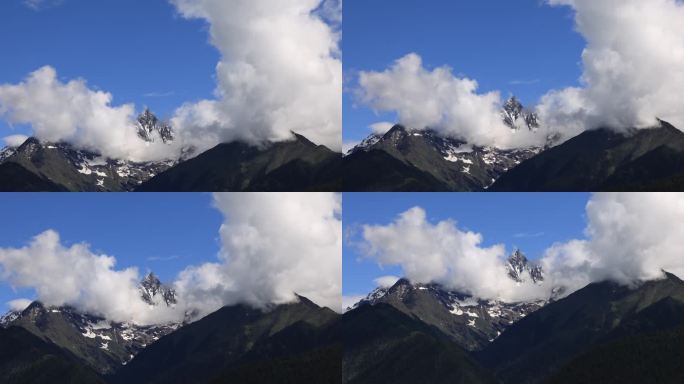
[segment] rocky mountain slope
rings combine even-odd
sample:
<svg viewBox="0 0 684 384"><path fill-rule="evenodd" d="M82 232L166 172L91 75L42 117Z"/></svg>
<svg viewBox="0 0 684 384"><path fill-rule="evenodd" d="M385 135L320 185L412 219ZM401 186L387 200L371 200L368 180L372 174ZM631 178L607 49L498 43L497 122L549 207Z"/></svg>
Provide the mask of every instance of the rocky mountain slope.
<svg viewBox="0 0 684 384"><path fill-rule="evenodd" d="M241 382L256 382L253 375L272 374L280 369L285 360L291 364L287 374L269 382L297 382L297 376L314 375L309 382L341 383L341 346L335 346L335 341L325 336L325 329L338 319L338 315L326 308L322 308L302 296L296 303L273 306L264 310L238 305L223 308L162 338L139 354L132 362L121 369L111 380L115 383L205 383L215 380L219 382L235 382L236 375L247 375L252 378ZM310 361L321 361L320 371L305 364ZM254 367L262 367L261 372Z"/></svg>
<svg viewBox="0 0 684 384"><path fill-rule="evenodd" d="M300 135L294 134L293 140L256 146L240 142L224 143L198 155L193 148L183 148L181 159L150 162L138 162L106 158L95 152L79 149L65 142L52 143L41 141L34 137L27 139L20 147L0 149L0 191L82 191L86 192L158 191L341 191L341 169L342 155L322 146L316 145ZM175 133L169 124L160 120L150 110L145 110L138 118L133 128L145 143L159 142L170 144L174 141Z"/></svg>
<svg viewBox="0 0 684 384"><path fill-rule="evenodd" d="M344 383L352 384L391 383L402 384L425 383L459 383L466 384L495 383L494 378L453 341L435 328L385 303L381 303L374 305L365 305L346 313L343 317L345 355L343 370Z"/></svg>
<svg viewBox="0 0 684 384"><path fill-rule="evenodd" d="M294 134L294 140L269 144L263 147L257 147L238 142L221 144L154 177L137 188L138 191L152 192L159 191L333 191L339 191L341 187L341 169L342 155L330 150L324 146L317 145L300 135Z"/></svg>
<svg viewBox="0 0 684 384"><path fill-rule="evenodd" d="M92 370L86 367L74 356L54 345L41 339L20 327L11 327L7 329L0 328L0 382L16 384L69 383L76 384L105 384L104 380Z"/></svg>
<svg viewBox="0 0 684 384"><path fill-rule="evenodd" d="M514 96L507 100L503 107L501 112L502 118L505 124L512 129L517 130L524 129L535 130L540 127L539 119L536 113L524 107L518 99Z"/></svg>
<svg viewBox="0 0 684 384"><path fill-rule="evenodd" d="M397 124L385 134L373 134L349 151L344 158L344 191L482 191L487 189L502 175L522 162L540 153L544 148L533 148L506 150L490 147L475 146L461 140L445 137L430 129L413 130ZM536 130L538 126L537 116L527 110L513 97L505 104L501 113L503 121L513 130L524 129Z"/></svg>
<svg viewBox="0 0 684 384"><path fill-rule="evenodd" d="M382 303L390 304L402 312L419 319L429 325L433 326L452 338L458 345L467 350L472 351L483 349L513 324L547 304L544 300L526 302L510 303L499 300L482 300L465 293L451 290L438 284L415 284L405 279L401 279L390 288L379 288L370 293L367 297L355 305L352 309L367 305L373 306ZM517 250L508 258L508 275L501 278L511 278L518 282L529 281L540 284L544 283L541 267L530 263L521 251Z"/></svg>
<svg viewBox="0 0 684 384"><path fill-rule="evenodd" d="M102 374L110 374L131 361L135 355L160 338L180 328L183 323L176 323L142 326L131 323L117 323L106 320L100 316L84 313L70 307L47 307L39 302L34 302L21 312L11 312L5 315L0 323L3 328L18 327L25 329L45 341L50 342L78 357L94 370ZM176 301L174 292L160 282L156 276L149 274L140 284L141 297L150 305L174 305Z"/></svg>
<svg viewBox="0 0 684 384"><path fill-rule="evenodd" d="M596 371L597 375L604 375L617 367L620 361L634 361L641 352L626 349L628 345L637 346L644 342L641 338L654 332L658 333L684 326L684 283L674 275L668 273L664 279L642 283L636 287L623 286L612 282L593 283L563 299L547 305L514 324L480 354L481 361L493 370L502 383L539 383L556 376L555 382L563 382L558 375L569 364L568 372L572 371L574 375L580 374L579 366ZM672 345L657 337L645 343L651 351L661 349L653 356L649 357L650 361L658 360L669 361L672 368L668 347ZM601 355L604 366L588 365L583 353L593 356L609 350L616 351L616 355ZM639 364L642 377L656 367ZM618 344L610 344L617 340Z"/></svg>
<svg viewBox="0 0 684 384"><path fill-rule="evenodd" d="M607 128L587 131L566 142L529 159L500 177L491 189L495 191L672 191L684 191L684 132L661 120L659 126L648 129L630 130L621 134Z"/></svg>
<svg viewBox="0 0 684 384"><path fill-rule="evenodd" d="M95 152L78 149L67 143L62 142L56 143L44 142L32 137L16 148L4 148L0 154L0 191L85 191L89 192L106 191L114 192L131 191L150 178L176 164L176 161L138 162L108 159ZM135 127L139 137L148 142L160 140L167 144L173 141L173 132L168 124L162 122L147 109L138 119Z"/></svg>

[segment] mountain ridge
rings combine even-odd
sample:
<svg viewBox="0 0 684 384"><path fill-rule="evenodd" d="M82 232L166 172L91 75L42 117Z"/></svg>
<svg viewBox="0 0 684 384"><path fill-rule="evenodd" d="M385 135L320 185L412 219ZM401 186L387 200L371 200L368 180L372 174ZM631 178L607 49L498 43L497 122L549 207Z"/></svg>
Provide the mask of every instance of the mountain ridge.
<svg viewBox="0 0 684 384"><path fill-rule="evenodd" d="M463 140L447 137L432 129L413 129L397 124L384 134L372 134L348 152L343 159L344 167L344 191L461 191L465 192L486 190L503 174L519 164L543 151L546 147L534 147L508 150L491 147L473 145ZM519 130L523 126L532 131L536 131L539 127L537 116L523 107L514 96L502 107L501 114L502 121L513 131Z"/></svg>
<svg viewBox="0 0 684 384"><path fill-rule="evenodd" d="M684 133L667 122L660 120L658 126L645 129L633 129L622 132L604 128L587 131L561 144L525 161L499 178L489 190L496 191L577 191L655 191L684 190Z"/></svg>
<svg viewBox="0 0 684 384"><path fill-rule="evenodd" d="M669 297L684 302L684 282L674 275L666 274L665 279L644 282L636 287L630 287L609 281L590 284L564 298L547 305L514 324L505 332L478 355L481 362L493 370L502 383L538 383L548 379L564 366L594 346L610 341L614 337L610 334L649 308ZM684 316L677 321L684 325Z"/></svg>
<svg viewBox="0 0 684 384"><path fill-rule="evenodd" d="M35 301L22 311L11 311L2 318L0 328L19 327L28 331L41 339L52 343L79 358L88 366L100 374L109 374L126 364L143 349L165 335L173 332L183 326L183 322L171 322L163 324L139 325L132 323L110 321L99 315L86 313L69 306L46 306L39 301ZM154 274L149 274L140 282L139 289L141 297L149 306L165 305L170 307L176 303L174 292L160 283Z"/></svg>
<svg viewBox="0 0 684 384"><path fill-rule="evenodd" d="M341 165L342 155L331 150L324 146L315 144L299 134L294 134L294 140L271 143L262 148L239 142L223 143L193 158L181 163L150 179L138 187L136 191L146 192L165 191L319 191L339 191L341 183Z"/></svg>
<svg viewBox="0 0 684 384"><path fill-rule="evenodd" d="M533 300L509 303L502 300L489 300L481 299L467 293L449 289L439 284L416 284L403 277L390 287L378 287L366 297L349 309L354 309L367 305L372 306L382 303L391 305L403 313L415 317L439 330L451 338L462 348L469 351L481 350L498 337L511 325L547 304L546 300ZM505 278L509 278L519 283L530 280L535 284L543 284L543 272L541 267L530 262L521 251L517 250L508 258ZM527 273L527 277L521 276Z"/></svg>

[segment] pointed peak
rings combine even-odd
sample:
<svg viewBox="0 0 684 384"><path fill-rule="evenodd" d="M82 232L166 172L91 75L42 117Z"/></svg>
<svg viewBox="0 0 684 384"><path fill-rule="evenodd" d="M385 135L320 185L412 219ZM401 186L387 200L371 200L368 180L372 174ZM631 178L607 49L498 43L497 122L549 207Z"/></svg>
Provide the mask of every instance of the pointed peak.
<svg viewBox="0 0 684 384"><path fill-rule="evenodd" d="M672 281L680 283L684 283L679 277L674 274L669 272L665 270L661 270L664 274L666 279Z"/></svg>
<svg viewBox="0 0 684 384"><path fill-rule="evenodd" d="M291 130L290 132L294 137L296 142L311 146L315 146L317 145L309 140L309 139L302 135L296 132Z"/></svg>
<svg viewBox="0 0 684 384"><path fill-rule="evenodd" d="M505 102L504 106L504 110L511 112L514 112L521 113L524 107L520 101L516 96L512 96Z"/></svg>
<svg viewBox="0 0 684 384"><path fill-rule="evenodd" d="M528 263L528 260L526 256L520 249L516 249L509 257L508 260L510 261L514 261L519 263L526 264Z"/></svg>
<svg viewBox="0 0 684 384"><path fill-rule="evenodd" d="M149 108L146 108L137 118L137 132L139 137L147 142L153 142L157 134L163 143L168 143L174 140L174 134L171 126L167 123L159 119L155 114L151 112Z"/></svg>
<svg viewBox="0 0 684 384"><path fill-rule="evenodd" d="M300 304L311 307L315 307L318 308L319 306L312 301L306 297L295 293L295 295L298 301L298 304Z"/></svg>
<svg viewBox="0 0 684 384"><path fill-rule="evenodd" d="M37 311L44 311L47 309L46 308L42 302L35 300L37 301L34 301L27 307L20 313L25 314L33 313Z"/></svg>
<svg viewBox="0 0 684 384"><path fill-rule="evenodd" d="M149 282L160 283L160 281L158 277L153 273L155 272L149 272L143 279L142 281L145 282Z"/></svg>
<svg viewBox="0 0 684 384"><path fill-rule="evenodd" d="M385 133L385 136L390 135L390 136L397 133L407 133L407 129L404 125L400 124L396 124L389 130Z"/></svg>
<svg viewBox="0 0 684 384"><path fill-rule="evenodd" d="M33 137L30 137L19 146L18 149L20 151L29 147L31 147L35 145L41 145L41 144L40 140L35 137L31 136Z"/></svg>
<svg viewBox="0 0 684 384"><path fill-rule="evenodd" d="M401 278L390 288L394 288L404 286L413 286L413 285L409 279L405 278Z"/></svg>
<svg viewBox="0 0 684 384"><path fill-rule="evenodd" d="M525 108L516 96L511 96L504 104L501 112L504 123L510 128L516 130L520 129L524 124L529 130L534 130L540 127L539 119L536 113Z"/></svg>
<svg viewBox="0 0 684 384"><path fill-rule="evenodd" d="M149 272L140 283L139 288L142 300L148 304L155 305L155 297L159 296L167 305L177 304L176 303L175 291L171 288L165 286L153 272Z"/></svg>
<svg viewBox="0 0 684 384"><path fill-rule="evenodd" d="M522 106L522 105L518 98L514 95L511 95L506 102L506 105L513 105L517 106L518 105Z"/></svg>

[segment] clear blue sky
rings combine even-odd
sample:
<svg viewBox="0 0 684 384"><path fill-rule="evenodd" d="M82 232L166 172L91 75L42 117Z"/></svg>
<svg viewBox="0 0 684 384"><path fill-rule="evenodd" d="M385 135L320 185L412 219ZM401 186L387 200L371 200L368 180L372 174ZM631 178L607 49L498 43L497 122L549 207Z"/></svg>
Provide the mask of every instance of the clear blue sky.
<svg viewBox="0 0 684 384"><path fill-rule="evenodd" d="M213 207L211 194L197 193L122 194L118 193L104 194L88 193L66 194L41 194L19 193L15 194L3 194L0 200L0 214L3 218L3 225L0 234L0 248L25 246L36 235L48 229L59 231L63 244L71 245L75 243L88 242L92 250L116 257L118 270L137 265L141 274L152 271L164 281L171 281L179 271L188 266L216 260L220 248L219 229L223 221L221 213ZM0 282L0 312L4 313L6 301L18 298L33 298L32 290L20 290L15 293L9 285Z"/></svg>
<svg viewBox="0 0 684 384"><path fill-rule="evenodd" d="M381 268L374 262L365 258L351 242L360 240L359 229L363 224L388 225L402 212L419 205L426 210L428 219L433 223L447 219L456 220L459 228L481 233L484 239L483 245L505 244L509 253L519 247L531 260L540 258L544 250L554 243L582 237L585 226L585 207L591 195L583 193L566 194L554 193L515 193L509 194L485 193L345 193L343 197L343 222L346 236L357 233L346 239L343 248L343 291L346 296L363 295L375 288L373 279L386 275L403 276L400 267Z"/></svg>
<svg viewBox="0 0 684 384"><path fill-rule="evenodd" d="M114 104L135 103L138 109L148 106L161 117L168 117L184 102L212 97L215 84L213 77L219 54L208 42L207 28L202 21L182 19L168 0L62 0L61 4L36 11L24 5L24 0L2 0L0 6L0 84L19 82L31 72L45 65L54 66L62 81L77 78L86 78L90 87L110 92L114 95ZM29 132L29 127L18 127L11 131L5 122L0 121L0 138L12 134Z"/></svg>
<svg viewBox="0 0 684 384"><path fill-rule="evenodd" d="M370 110L356 105L350 91L355 84L358 71L380 71L386 69L395 60L411 52L421 55L428 69L448 64L456 73L478 80L481 91L500 90L504 97L515 93L526 105L534 105L545 91L577 84L581 71L580 63L584 40L574 30L571 10L567 7L550 7L542 0L351 0L344 2L344 37L343 44L346 91L344 97L344 141L357 141L369 135L368 125L375 122L397 120L390 114L377 116Z"/></svg>

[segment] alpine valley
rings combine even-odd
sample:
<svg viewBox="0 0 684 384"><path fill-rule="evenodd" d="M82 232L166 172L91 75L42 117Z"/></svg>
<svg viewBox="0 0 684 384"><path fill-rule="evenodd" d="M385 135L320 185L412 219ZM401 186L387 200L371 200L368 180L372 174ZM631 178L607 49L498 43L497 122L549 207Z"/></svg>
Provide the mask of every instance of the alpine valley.
<svg viewBox="0 0 684 384"><path fill-rule="evenodd" d="M346 153L343 162L343 180L345 191L487 191L620 191L678 191L684 189L684 133L667 122L660 120L657 125L648 129L625 128L621 130L602 128L588 130L564 142L556 135L544 137L545 146L508 150L492 147L479 147L458 139L444 136L431 129L415 129L397 125L384 134L372 134ZM541 134L539 117L525 107L513 96L502 106L501 119L513 131L525 129Z"/></svg>
<svg viewBox="0 0 684 384"><path fill-rule="evenodd" d="M482 300L437 284L416 284L402 278L390 288L378 288L352 307L343 316L345 327L344 383L351 383L590 383L682 383L684 375L680 365L684 349L684 282L674 275L666 273L663 278L629 287L610 282L593 283L564 297L562 287L554 287L550 300L514 303L497 300ZM522 252L516 251L508 260L508 277L518 282L545 284L544 271L526 259Z"/></svg>
<svg viewBox="0 0 684 384"><path fill-rule="evenodd" d="M296 302L257 309L244 305L227 306L198 320L193 313L187 313L185 321L172 323L142 326L131 323L114 323L96 315L80 312L70 307L48 307L35 301L22 311L6 313L0 321L0 381L4 383L307 383L341 383L342 346L339 341L337 325L340 316L329 309L320 307L302 296ZM150 306L172 306L176 304L175 292L161 283L156 276L150 274L140 283L139 290L142 299Z"/></svg>
<svg viewBox="0 0 684 384"><path fill-rule="evenodd" d="M238 142L220 144L202 153L197 153L191 148L183 148L181 159L150 162L137 162L103 157L98 153L77 148L66 142L47 142L31 137L17 147L0 149L0 191L44 191L48 192L61 191L111 192L134 191L328 191L340 190L341 185L341 155L323 146L316 145L300 135L293 134L293 140L254 146ZM138 118L134 127L140 139L146 142L174 143L175 135L171 126L160 120L149 110L145 110Z"/></svg>

